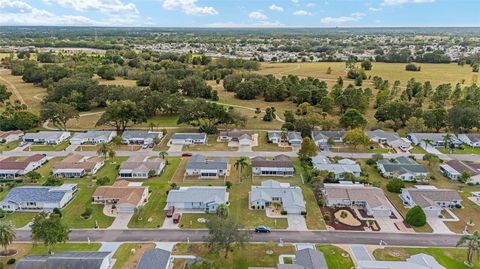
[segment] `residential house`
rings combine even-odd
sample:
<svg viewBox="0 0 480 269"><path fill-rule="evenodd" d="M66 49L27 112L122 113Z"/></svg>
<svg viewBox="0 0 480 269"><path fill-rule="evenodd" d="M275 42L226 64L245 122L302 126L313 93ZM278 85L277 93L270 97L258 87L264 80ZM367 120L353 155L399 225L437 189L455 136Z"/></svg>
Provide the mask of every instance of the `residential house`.
<svg viewBox="0 0 480 269"><path fill-rule="evenodd" d="M92 157L84 156L77 154L71 154L59 162L54 164L52 169L53 175L57 177L70 178L79 178L83 177L87 175L95 175L98 171L104 164L104 158L94 156Z"/></svg>
<svg viewBox="0 0 480 269"><path fill-rule="evenodd" d="M165 209L167 209L173 205L176 209L195 210L210 212L215 212L219 205L228 203L228 194L227 190L225 186L192 186L188 187L182 187L170 190L167 196L167 203Z"/></svg>
<svg viewBox="0 0 480 269"><path fill-rule="evenodd" d="M133 213L135 208L142 205L146 203L148 198L149 190L148 186L130 185L128 181L124 180L120 180L115 182L112 186L98 186L93 195L93 203L97 204L110 205L115 205L118 213Z"/></svg>
<svg viewBox="0 0 480 269"><path fill-rule="evenodd" d="M327 171L335 174L335 178L339 180L345 179L345 174L351 174L356 177L361 177L361 168L359 164L352 160L348 159L341 159L336 163L332 163L326 156L318 155L312 158L312 164L314 168L320 171Z"/></svg>
<svg viewBox="0 0 480 269"><path fill-rule="evenodd" d="M168 269L172 263L172 261L171 252L169 251L158 248L153 248L155 249L145 251L140 259L139 263L137 264L136 269Z"/></svg>
<svg viewBox="0 0 480 269"><path fill-rule="evenodd" d="M468 133L464 134L460 134L458 135L458 139L462 142L472 147L478 148L479 146L480 148L480 133Z"/></svg>
<svg viewBox="0 0 480 269"><path fill-rule="evenodd" d="M292 264L279 264L275 267L249 267L249 269L328 269L327 263L323 253L315 249L309 248L303 248L305 249L300 249L295 252L295 257L292 262Z"/></svg>
<svg viewBox="0 0 480 269"><path fill-rule="evenodd" d="M379 129L375 130L366 132L367 136L369 137L372 142L376 143L392 148L399 148L404 151L408 150L411 146L411 142L407 139L405 139L401 138L398 134L394 132L390 132Z"/></svg>
<svg viewBox="0 0 480 269"><path fill-rule="evenodd" d="M277 144L284 142L288 142L289 145L294 146L301 146L303 139L300 132L298 132L290 131L286 132L286 136L282 138L282 131L269 131L268 130L267 135L268 142L272 143Z"/></svg>
<svg viewBox="0 0 480 269"><path fill-rule="evenodd" d="M69 138L71 134L70 132L62 131L38 131L40 132L32 133L26 133L21 139L25 142L42 144L51 145L57 145L65 141Z"/></svg>
<svg viewBox="0 0 480 269"><path fill-rule="evenodd" d="M20 130L15 130L11 131L0 131L0 141L1 141L6 144L14 141L20 140L24 134L24 132Z"/></svg>
<svg viewBox="0 0 480 269"><path fill-rule="evenodd" d="M169 143L169 144L176 145L183 145L202 144L206 144L207 142L207 134L205 133L175 133L175 134L171 136Z"/></svg>
<svg viewBox="0 0 480 269"><path fill-rule="evenodd" d="M135 144L146 145L150 145L154 144L155 139L160 139L164 136L163 132L158 132L141 130L139 131L127 131L123 132L122 137L122 143L125 144Z"/></svg>
<svg viewBox="0 0 480 269"><path fill-rule="evenodd" d="M284 210L289 214L299 214L302 212L306 212L306 207L301 188L296 186L292 186L288 183L281 183L277 181L273 180L267 180L262 182L260 186L251 186L251 191L250 204L251 208L256 209L264 209L268 207L273 204L280 204Z"/></svg>
<svg viewBox="0 0 480 269"><path fill-rule="evenodd" d="M26 186L16 187L10 190L9 192L0 204L1 208L5 211L13 212L18 211L22 212L37 211L51 211L56 208L60 209L64 207L73 199L77 192L77 184L64 184L60 186Z"/></svg>
<svg viewBox="0 0 480 269"><path fill-rule="evenodd" d="M434 187L428 186L416 186L416 188L403 188L400 196L404 202L407 206L412 207L417 205L421 207L424 211L427 216L440 216L442 208L450 208L460 206L462 200L458 193L454 190L448 189L438 189Z"/></svg>
<svg viewBox="0 0 480 269"><path fill-rule="evenodd" d="M357 261L357 269L418 269L447 269L438 263L433 256L421 253L412 256L404 261L387 261L365 260L361 260Z"/></svg>
<svg viewBox="0 0 480 269"><path fill-rule="evenodd" d="M367 215L377 217L389 217L392 213L392 208L391 204L386 197L382 189L374 187L367 187L361 184L332 184L326 183L322 192L325 199L326 205L330 207L334 206L339 207L356 207L364 209Z"/></svg>
<svg viewBox="0 0 480 269"><path fill-rule="evenodd" d="M117 134L117 132L115 131L104 131L90 130L90 131L78 133L75 133L71 139L70 137L70 142L72 145L89 144L94 144L107 143L111 141Z"/></svg>
<svg viewBox="0 0 480 269"><path fill-rule="evenodd" d="M457 160L451 160L440 165L440 171L447 177L452 180L459 180L463 172L467 172L470 176L469 182L474 183L480 183L480 163L465 162Z"/></svg>
<svg viewBox="0 0 480 269"><path fill-rule="evenodd" d="M281 176L286 177L293 176L295 171L294 167L293 162L290 157L282 154L276 156L272 159L267 159L263 157L257 157L253 158L251 163L252 171L253 175L260 176Z"/></svg>
<svg viewBox="0 0 480 269"><path fill-rule="evenodd" d="M238 142L240 146L251 146L253 142L252 134L250 132L246 131L232 130L234 131L224 131L219 133L219 140L225 142L232 142L230 141Z"/></svg>
<svg viewBox="0 0 480 269"><path fill-rule="evenodd" d="M121 164L118 172L119 178L126 179L147 179L152 176L159 176L165 167L165 161L159 158L149 159L148 156L132 156L126 161Z"/></svg>
<svg viewBox="0 0 480 269"><path fill-rule="evenodd" d="M329 141L333 142L334 143L343 143L343 137L346 133L346 130L328 131L315 130L311 132L312 139L318 147L325 147L329 145Z"/></svg>
<svg viewBox="0 0 480 269"><path fill-rule="evenodd" d="M185 176L194 176L202 178L215 178L224 177L227 175L228 167L228 161L223 158L211 159L207 159L204 155L195 154L187 160L185 171Z"/></svg>
<svg viewBox="0 0 480 269"><path fill-rule="evenodd" d="M38 168L48 161L47 155L41 154L34 154L24 159L17 157L6 157L0 160L0 178L16 178L24 175L31 171L32 171Z"/></svg>
<svg viewBox="0 0 480 269"><path fill-rule="evenodd" d="M77 252L60 252L49 255L32 255L26 256L17 261L14 269L57 269L61 268L70 269L109 269L113 264L111 252L103 251L81 251Z"/></svg>
<svg viewBox="0 0 480 269"><path fill-rule="evenodd" d="M413 145L425 145L425 141L429 141L430 146L437 147L441 147L445 146L446 139L448 134L450 137L450 143L454 145L454 147L458 148L462 143L454 134L440 133L408 133L407 138L411 141Z"/></svg>
<svg viewBox="0 0 480 269"><path fill-rule="evenodd" d="M417 163L414 159L407 157L402 156L396 158L392 161L384 159L379 160L377 163L377 167L381 175L386 178L399 178L406 181L420 180L426 178L428 174L428 170L422 165Z"/></svg>

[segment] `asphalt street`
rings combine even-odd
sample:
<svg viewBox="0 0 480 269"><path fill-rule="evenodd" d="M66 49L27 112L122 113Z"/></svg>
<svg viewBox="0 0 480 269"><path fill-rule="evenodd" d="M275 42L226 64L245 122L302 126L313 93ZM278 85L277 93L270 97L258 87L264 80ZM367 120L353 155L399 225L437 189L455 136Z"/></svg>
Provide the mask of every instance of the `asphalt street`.
<svg viewBox="0 0 480 269"><path fill-rule="evenodd" d="M271 233L257 234L253 233L251 242L278 242L282 241L287 243L321 243L344 244L370 244L374 245L379 244L381 240L385 245L408 246L453 247L456 245L460 235L448 234L401 233L357 232L325 231L283 231L272 231ZM91 229L83 230L72 230L70 237L70 242L161 242L203 242L208 234L208 230L195 230L191 229L185 230L137 229L113 230L99 229L95 230ZM17 230L17 241L31 241L30 236L30 231L26 230Z"/></svg>

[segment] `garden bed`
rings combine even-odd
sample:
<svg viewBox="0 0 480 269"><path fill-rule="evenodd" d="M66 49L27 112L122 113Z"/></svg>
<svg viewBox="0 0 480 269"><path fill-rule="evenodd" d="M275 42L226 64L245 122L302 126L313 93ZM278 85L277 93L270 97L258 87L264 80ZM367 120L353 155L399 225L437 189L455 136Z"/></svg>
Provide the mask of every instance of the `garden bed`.
<svg viewBox="0 0 480 269"><path fill-rule="evenodd" d="M374 220L363 220L359 219L354 210L348 207L336 208L335 209L328 207L322 207L321 211L325 214L327 214L331 217L327 220L325 220L326 224L336 230L340 230L361 231L365 231L368 227L373 231L380 231L378 223ZM342 211L342 210L347 211L361 224L357 226L348 225L340 222L339 221L335 221L335 217L334 217L336 213ZM368 225L369 222L373 222L371 226Z"/></svg>

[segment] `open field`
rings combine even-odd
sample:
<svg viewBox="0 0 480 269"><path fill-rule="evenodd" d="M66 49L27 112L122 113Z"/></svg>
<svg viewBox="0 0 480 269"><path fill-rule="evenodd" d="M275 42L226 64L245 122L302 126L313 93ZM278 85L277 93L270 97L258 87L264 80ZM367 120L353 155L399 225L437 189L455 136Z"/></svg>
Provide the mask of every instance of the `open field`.
<svg viewBox="0 0 480 269"><path fill-rule="evenodd" d="M41 105L40 103L42 98L46 93L46 89L39 87L35 86L32 84L23 82L22 77L20 76L15 76L11 75L9 70L0 72L0 84L5 84L9 90L13 92L12 97L11 95L11 100L19 100L12 88L12 85L2 80L5 80L9 82L14 85L17 91L30 109L34 112L39 112Z"/></svg>
<svg viewBox="0 0 480 269"><path fill-rule="evenodd" d="M396 79L400 81L402 86L406 86L407 81L414 76L419 81L430 81L434 87L440 84L447 83L455 84L465 80L465 84L471 84L472 80L472 75L475 75L467 64L462 67L455 64L417 64L421 66L421 72L411 72L405 71L405 63L389 63L373 62L373 67L371 71L366 71L367 75L372 77L379 76L385 80L389 80L392 84ZM344 62L316 62L314 63L262 63L262 67L258 73L265 74L273 74L279 77L290 74L305 77L309 76L318 78L327 82L335 82L339 76L346 77L347 70ZM326 74L328 67L332 68L332 74Z"/></svg>
<svg viewBox="0 0 480 269"><path fill-rule="evenodd" d="M14 149L19 146L19 141L14 141L4 144L0 145L0 152L3 151L9 151Z"/></svg>
<svg viewBox="0 0 480 269"><path fill-rule="evenodd" d="M433 256L439 263L447 268L463 269L472 268L476 269L480 268L480 266L477 262L473 267L466 266L463 262L465 261L467 252L465 248L411 248L407 247L401 248L388 247L384 249L378 249L374 251L373 256L378 260L397 261L401 260L405 260L409 257L416 254L423 253Z"/></svg>

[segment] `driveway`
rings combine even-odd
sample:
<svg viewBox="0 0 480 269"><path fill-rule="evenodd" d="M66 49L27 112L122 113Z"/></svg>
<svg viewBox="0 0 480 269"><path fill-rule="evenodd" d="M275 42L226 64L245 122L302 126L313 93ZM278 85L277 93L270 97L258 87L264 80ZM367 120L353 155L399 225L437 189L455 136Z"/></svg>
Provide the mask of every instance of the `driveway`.
<svg viewBox="0 0 480 269"><path fill-rule="evenodd" d="M250 146L239 146L237 153L238 152L252 152L252 147Z"/></svg>
<svg viewBox="0 0 480 269"><path fill-rule="evenodd" d="M110 227L107 228L109 229L126 229L128 228L128 224L133 215L133 213L118 213L118 214L114 221Z"/></svg>
<svg viewBox="0 0 480 269"><path fill-rule="evenodd" d="M435 217L427 217L427 222L431 227L433 231L433 233L452 234L453 234L453 232L449 230L449 229L445 224L442 219Z"/></svg>
<svg viewBox="0 0 480 269"><path fill-rule="evenodd" d="M389 217L375 217L375 219L380 227L381 228L381 232L399 232L399 231L395 225L395 222L400 220L396 219L392 219Z"/></svg>
<svg viewBox="0 0 480 269"><path fill-rule="evenodd" d="M287 230L300 231L306 231L308 230L304 216L297 214L288 214L287 216L288 226Z"/></svg>
<svg viewBox="0 0 480 269"><path fill-rule="evenodd" d="M173 218L167 218L167 216L164 220L163 225L162 224L161 229L180 229L179 224L180 223L175 224L174 222L173 224Z"/></svg>
<svg viewBox="0 0 480 269"><path fill-rule="evenodd" d="M352 258L355 262L362 261L370 261L374 260L370 254L369 255L368 249L366 245L351 245L350 248L352 254Z"/></svg>
<svg viewBox="0 0 480 269"><path fill-rule="evenodd" d="M169 145L169 150L168 148L167 152L182 152L183 146L184 145L170 145L169 143L168 147Z"/></svg>

